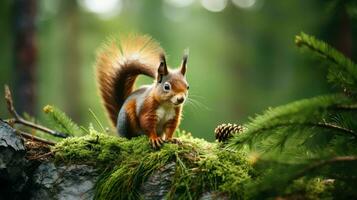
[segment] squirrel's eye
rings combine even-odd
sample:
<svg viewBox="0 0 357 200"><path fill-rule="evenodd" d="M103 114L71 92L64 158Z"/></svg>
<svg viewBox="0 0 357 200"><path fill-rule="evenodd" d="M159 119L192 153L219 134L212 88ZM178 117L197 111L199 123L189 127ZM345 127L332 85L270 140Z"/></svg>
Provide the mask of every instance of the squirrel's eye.
<svg viewBox="0 0 357 200"><path fill-rule="evenodd" d="M191 87L187 86L187 90L189 90L189 88Z"/></svg>
<svg viewBox="0 0 357 200"><path fill-rule="evenodd" d="M170 83L166 82L165 82L163 87L164 89L164 91L168 91L171 90L171 86Z"/></svg>

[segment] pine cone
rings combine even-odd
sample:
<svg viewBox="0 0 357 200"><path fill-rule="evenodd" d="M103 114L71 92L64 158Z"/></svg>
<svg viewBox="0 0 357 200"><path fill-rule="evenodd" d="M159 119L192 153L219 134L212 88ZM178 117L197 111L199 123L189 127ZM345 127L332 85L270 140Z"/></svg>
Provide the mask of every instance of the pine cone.
<svg viewBox="0 0 357 200"><path fill-rule="evenodd" d="M235 124L231 124L229 123L227 124L222 124L217 126L215 130L215 138L218 139L219 142L225 141L229 138L233 136L235 134L243 131L243 126Z"/></svg>

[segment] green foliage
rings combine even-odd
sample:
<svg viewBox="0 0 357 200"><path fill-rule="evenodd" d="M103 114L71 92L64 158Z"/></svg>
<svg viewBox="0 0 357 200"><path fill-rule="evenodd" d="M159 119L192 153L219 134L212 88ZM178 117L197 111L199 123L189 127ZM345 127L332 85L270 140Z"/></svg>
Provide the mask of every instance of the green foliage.
<svg viewBox="0 0 357 200"><path fill-rule="evenodd" d="M326 179L319 177L315 177L317 178L310 178L312 179L305 178L301 178L294 181L287 189L284 195L284 196L292 198L296 197L303 196L304 199L314 200L325 199L333 199L331 192L333 189L333 180L331 179Z"/></svg>
<svg viewBox="0 0 357 200"><path fill-rule="evenodd" d="M68 134L72 136L78 136L83 135L83 132L80 127L76 124L63 112L57 108L53 106L48 105L43 108L43 111L47 114L49 122L50 122L56 131L59 131Z"/></svg>
<svg viewBox="0 0 357 200"><path fill-rule="evenodd" d="M338 86L349 93L356 95L357 93L357 65L350 59L346 57L341 53L326 43L315 38L315 37L308 35L304 33L299 34L301 35L296 36L295 42L298 47L305 47L322 58L321 60L325 61L328 66L328 72L329 72L327 77L328 81Z"/></svg>
<svg viewBox="0 0 357 200"><path fill-rule="evenodd" d="M247 144L252 145L264 151L266 151L274 147L284 148L287 141L288 137L296 136L300 138L302 143L308 144L308 140L313 139L313 138L310 132L307 134L301 130L309 129L317 134L318 133L314 130L325 129L333 130L342 134L353 135L353 133L345 127L341 127L336 123L329 122L329 119L332 113L340 112L344 112L346 107L353 105L351 100L341 95L328 95L324 96L321 96L309 99L305 99L274 108L275 109L270 108L261 115L257 116L244 126L246 127L245 131L237 137L233 138L228 146L231 148L240 148ZM275 135L279 138L273 138L273 145L270 141L265 139L270 138Z"/></svg>
<svg viewBox="0 0 357 200"><path fill-rule="evenodd" d="M63 140L54 147L55 158L58 162L85 163L95 165L102 169L103 172L97 184L96 195L96 199L136 199L141 198L139 194L140 186L153 172L171 163L175 163L174 173L167 198L184 199L197 199L206 191L214 191L221 192L235 199L240 199L244 198L244 183L251 179L254 172L251 166L246 159L243 151L232 152L222 149L216 144L210 143L201 139L193 138L188 134L177 131L182 144L179 145L167 143L158 151L153 150L150 146L147 137L143 136L134 138L130 140L100 133L90 128L90 132L87 136L68 138Z"/></svg>
<svg viewBox="0 0 357 200"><path fill-rule="evenodd" d="M255 167L259 175L254 181L246 184L246 190L250 198L257 199L280 196L291 194L291 198L301 195L308 199L331 198L338 195L342 192L346 198L357 198L357 193L351 189L342 189L342 185L349 188L357 187L355 179L352 175L357 173L357 122L357 101L355 97L357 93L357 65L327 44L303 33L296 37L296 44L300 47L306 47L315 54L319 55L322 61L329 66L327 80L343 89L344 94L325 95L301 100L285 105L269 109L262 114L250 119L248 123L243 126L247 128L242 134L235 135L226 146L227 149L250 148L250 153L255 155ZM333 178L329 192L324 192L326 188L323 183ZM312 187L300 189L296 184L302 181Z"/></svg>
<svg viewBox="0 0 357 200"><path fill-rule="evenodd" d="M251 182L246 184L245 187L250 199L265 199L269 197L274 197L288 195L301 195L308 199L310 194L295 187L294 184L301 179L308 180L319 178L322 183L326 184L328 191L322 191L317 187L311 187L309 192L325 196L334 196L340 199L355 199L356 195L356 191L352 188L356 188L355 177L352 175L357 173L356 167L357 167L356 156L339 156L334 158L324 159L322 158L299 160L290 157L290 163L277 161L271 157L269 158L261 157L254 167L259 173L258 178ZM274 155L279 158L279 153ZM348 197L350 198L342 198L342 196Z"/></svg>

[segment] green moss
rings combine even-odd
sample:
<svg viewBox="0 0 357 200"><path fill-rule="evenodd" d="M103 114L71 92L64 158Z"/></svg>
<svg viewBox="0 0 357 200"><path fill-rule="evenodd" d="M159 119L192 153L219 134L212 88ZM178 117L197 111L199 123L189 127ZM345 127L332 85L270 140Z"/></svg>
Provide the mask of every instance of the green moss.
<svg viewBox="0 0 357 200"><path fill-rule="evenodd" d="M96 194L96 199L136 199L141 198L139 193L140 185L156 170L171 162L176 162L175 172L167 196L168 199L196 199L201 196L204 191L215 191L224 193L229 196L236 199L240 199L244 197L244 182L249 180L253 171L246 159L244 152L230 152L221 148L219 145L200 139L194 138L189 135L182 132L178 132L179 138L182 142L180 145L167 143L159 150L153 150L150 146L146 136L137 137L130 140L100 133L91 129L89 134L85 136L68 138L57 144L54 148L56 162L85 163L95 165L103 171L97 183Z"/></svg>
<svg viewBox="0 0 357 200"><path fill-rule="evenodd" d="M130 155L138 155L140 151L140 153L145 154L152 151L148 145L142 145L148 142L145 137L138 137L132 140L128 140L121 137L117 137L106 134L100 133L91 128L89 134L81 137L73 137L67 138L56 144L53 150L55 153L55 160L60 162L81 163L99 165L102 167L106 165L111 166L116 163L119 163L123 160Z"/></svg>

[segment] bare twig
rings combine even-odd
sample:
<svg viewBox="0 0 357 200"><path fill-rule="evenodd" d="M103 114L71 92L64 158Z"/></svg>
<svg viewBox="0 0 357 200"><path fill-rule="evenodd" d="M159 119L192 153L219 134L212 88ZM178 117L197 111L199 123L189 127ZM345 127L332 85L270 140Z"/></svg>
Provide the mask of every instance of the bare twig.
<svg viewBox="0 0 357 200"><path fill-rule="evenodd" d="M52 146L56 144L55 142L50 141L43 139L39 137L34 136L28 133L18 130L16 130L16 133L20 134L22 137L32 140L47 144Z"/></svg>
<svg viewBox="0 0 357 200"><path fill-rule="evenodd" d="M68 135L64 133L58 132L45 127L31 122L24 119L19 115L15 109L14 104L13 106L13 101L10 89L9 88L6 84L5 86L5 98L9 112L14 118L8 120L8 121L10 124L15 123L21 124L27 126L44 132L52 135L56 137L66 138Z"/></svg>
<svg viewBox="0 0 357 200"><path fill-rule="evenodd" d="M351 129L350 129L336 125L337 124L325 123L317 123L316 126L317 126L325 128L334 129L339 131L344 132L351 135L355 137L357 137L357 134ZM314 123L309 123L310 125L314 125Z"/></svg>
<svg viewBox="0 0 357 200"><path fill-rule="evenodd" d="M352 111L357 110L357 104L353 104L349 105L339 105L334 108L341 110Z"/></svg>
<svg viewBox="0 0 357 200"><path fill-rule="evenodd" d="M49 152L47 152L47 153L36 156L30 157L29 160L38 160L45 157L52 155L54 153L51 151Z"/></svg>

